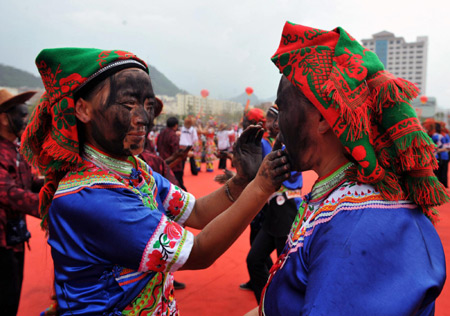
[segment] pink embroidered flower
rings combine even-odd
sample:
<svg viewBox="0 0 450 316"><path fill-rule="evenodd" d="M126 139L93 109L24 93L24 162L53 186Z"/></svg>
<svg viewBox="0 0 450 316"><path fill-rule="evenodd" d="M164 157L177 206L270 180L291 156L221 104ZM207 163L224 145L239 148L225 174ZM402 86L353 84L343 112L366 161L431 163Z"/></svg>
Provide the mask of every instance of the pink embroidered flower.
<svg viewBox="0 0 450 316"><path fill-rule="evenodd" d="M176 240L181 238L182 232L183 231L180 225L171 221L168 221L164 229L164 234L166 234L168 236L169 240Z"/></svg>
<svg viewBox="0 0 450 316"><path fill-rule="evenodd" d="M157 272L161 272L165 270L166 266L166 262L163 260L162 255L158 250L154 250L153 252L148 255L148 259L147 266L148 270Z"/></svg>
<svg viewBox="0 0 450 316"><path fill-rule="evenodd" d="M164 285L164 296L167 300L168 299L173 295L173 281L169 282L166 282Z"/></svg>
<svg viewBox="0 0 450 316"><path fill-rule="evenodd" d="M311 210L307 210L305 214L305 219L307 219L311 216L312 212Z"/></svg>
<svg viewBox="0 0 450 316"><path fill-rule="evenodd" d="M177 216L180 212L183 207L182 195L181 194L179 191L175 191L172 195L172 199L169 201L169 205L168 210L175 216Z"/></svg>
<svg viewBox="0 0 450 316"><path fill-rule="evenodd" d="M161 300L156 307L156 308L152 315L158 316L163 315L164 308L163 303Z"/></svg>

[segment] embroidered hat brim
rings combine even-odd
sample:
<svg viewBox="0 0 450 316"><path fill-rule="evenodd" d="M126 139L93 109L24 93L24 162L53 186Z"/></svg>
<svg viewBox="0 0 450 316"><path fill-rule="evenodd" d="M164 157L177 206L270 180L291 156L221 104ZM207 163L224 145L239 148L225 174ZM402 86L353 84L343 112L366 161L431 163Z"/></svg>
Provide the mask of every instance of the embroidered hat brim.
<svg viewBox="0 0 450 316"><path fill-rule="evenodd" d="M140 62L132 59L127 60L119 60L111 63L100 69L89 77L75 89L74 93L74 97L75 101L79 98L78 97L87 91L89 91L95 87L98 84L108 77L109 77L122 70L130 68L138 68L148 72L148 70L146 66Z"/></svg>

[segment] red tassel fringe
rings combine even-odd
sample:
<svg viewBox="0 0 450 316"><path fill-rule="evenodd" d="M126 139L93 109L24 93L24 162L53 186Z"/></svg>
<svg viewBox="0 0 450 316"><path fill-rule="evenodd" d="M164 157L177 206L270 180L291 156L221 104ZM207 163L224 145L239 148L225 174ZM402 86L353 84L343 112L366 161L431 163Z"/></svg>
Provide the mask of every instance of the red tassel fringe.
<svg viewBox="0 0 450 316"><path fill-rule="evenodd" d="M330 105L334 107L340 111L340 115L347 124L349 130L346 141L354 141L361 138L365 133L368 128L369 120L369 115L368 110L371 106L371 98L368 98L361 104L352 108L343 100L335 85L335 84L332 80L328 80L323 87L323 91L330 101Z"/></svg>
<svg viewBox="0 0 450 316"><path fill-rule="evenodd" d="M368 80L369 87L371 91L371 97L376 101L372 103L372 108L376 113L381 113L383 107L390 107L394 106L397 102L407 100L411 100L417 97L419 93L419 89L415 85L408 81L402 78L397 78L393 77L375 86L371 85L371 81Z"/></svg>

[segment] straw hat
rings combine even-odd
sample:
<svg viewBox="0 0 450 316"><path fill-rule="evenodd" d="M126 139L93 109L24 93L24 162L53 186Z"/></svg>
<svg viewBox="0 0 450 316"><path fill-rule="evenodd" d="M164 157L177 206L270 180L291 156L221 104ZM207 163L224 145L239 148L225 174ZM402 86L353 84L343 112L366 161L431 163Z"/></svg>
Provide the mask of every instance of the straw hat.
<svg viewBox="0 0 450 316"><path fill-rule="evenodd" d="M25 103L27 101L37 92L35 91L27 91L17 95L13 95L12 93L5 89L1 89L0 92L0 113L6 112L10 109L16 105Z"/></svg>
<svg viewBox="0 0 450 316"><path fill-rule="evenodd" d="M161 99L157 97L155 97L156 101L155 108L154 112L155 118L159 116L161 113L163 109L163 103Z"/></svg>

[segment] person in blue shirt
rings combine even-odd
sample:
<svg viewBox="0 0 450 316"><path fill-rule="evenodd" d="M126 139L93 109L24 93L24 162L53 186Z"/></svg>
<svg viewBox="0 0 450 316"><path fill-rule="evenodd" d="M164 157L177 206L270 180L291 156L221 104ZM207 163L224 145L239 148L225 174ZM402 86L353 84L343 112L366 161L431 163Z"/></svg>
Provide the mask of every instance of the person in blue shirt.
<svg viewBox="0 0 450 316"><path fill-rule="evenodd" d="M449 145L450 140L449 135L443 132L442 122L435 122L435 129L432 135L432 139L436 146L436 152L435 156L438 161L438 167L435 171L435 173L440 182L446 187L448 187L448 179L447 179L449 156L448 150L450 143Z"/></svg>
<svg viewBox="0 0 450 316"><path fill-rule="evenodd" d="M443 146L445 150L441 153L441 159L443 160L442 169L443 167L442 174L442 182L445 187L448 188L448 166L450 158L449 154L450 146L450 136L447 128L443 127L442 131L444 135L443 140L444 146Z"/></svg>

